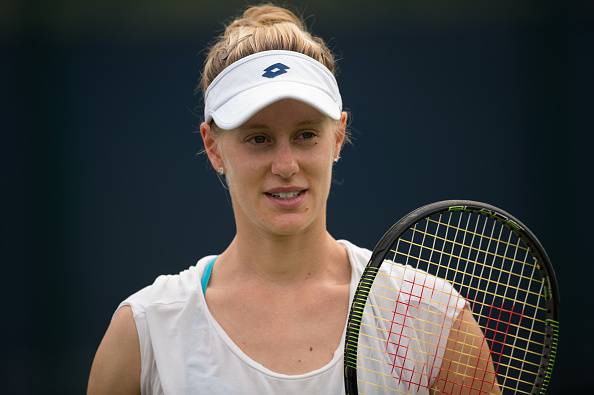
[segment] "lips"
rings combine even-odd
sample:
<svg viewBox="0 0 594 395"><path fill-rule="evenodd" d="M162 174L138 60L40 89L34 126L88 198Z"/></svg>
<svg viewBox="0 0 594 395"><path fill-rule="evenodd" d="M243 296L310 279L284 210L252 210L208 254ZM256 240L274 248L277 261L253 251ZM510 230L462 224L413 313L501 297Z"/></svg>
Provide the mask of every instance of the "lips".
<svg viewBox="0 0 594 395"><path fill-rule="evenodd" d="M287 187L279 187L270 189L264 192L266 194L278 198L290 198L295 197L304 192L308 190L306 188L295 186L289 186Z"/></svg>
<svg viewBox="0 0 594 395"><path fill-rule="evenodd" d="M269 195L273 197L273 198L284 199L289 199L297 197L300 194L304 192L302 191L293 191L291 192L284 192L270 193L266 193Z"/></svg>
<svg viewBox="0 0 594 395"><path fill-rule="evenodd" d="M263 193L270 199L270 200L279 205L286 208L296 207L303 201L304 197L308 190L304 188L294 187L284 187L282 188L277 188L271 189Z"/></svg>

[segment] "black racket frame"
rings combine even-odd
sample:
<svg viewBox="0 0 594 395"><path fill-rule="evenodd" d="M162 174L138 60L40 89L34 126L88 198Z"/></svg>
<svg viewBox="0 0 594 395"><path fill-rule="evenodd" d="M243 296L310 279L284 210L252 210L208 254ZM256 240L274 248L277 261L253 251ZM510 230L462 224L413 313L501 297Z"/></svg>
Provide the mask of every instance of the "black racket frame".
<svg viewBox="0 0 594 395"><path fill-rule="evenodd" d="M558 344L558 330L560 299L558 285L553 267L547 254L537 237L519 220L507 212L490 204L469 200L445 200L423 206L409 213L392 226L382 237L376 245L357 287L350 310L346 332L344 360L344 371L345 389L347 395L358 395L357 378L357 356L358 340L363 312L371 287L381 265L391 248L402 234L416 223L439 212L459 211L476 212L493 218L511 229L526 243L538 260L541 273L547 282L545 289L547 323L545 331L545 339L544 350L538 375L531 394L545 394L548 388L555 360Z"/></svg>

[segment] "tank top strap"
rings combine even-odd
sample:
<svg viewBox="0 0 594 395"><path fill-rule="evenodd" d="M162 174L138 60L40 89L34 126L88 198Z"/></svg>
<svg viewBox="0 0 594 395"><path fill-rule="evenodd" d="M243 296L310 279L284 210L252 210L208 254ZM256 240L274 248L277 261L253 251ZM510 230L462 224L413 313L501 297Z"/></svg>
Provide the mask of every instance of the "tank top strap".
<svg viewBox="0 0 594 395"><path fill-rule="evenodd" d="M216 256L208 262L203 272L201 280L202 290L204 294L205 292L209 282L214 264L218 256Z"/></svg>

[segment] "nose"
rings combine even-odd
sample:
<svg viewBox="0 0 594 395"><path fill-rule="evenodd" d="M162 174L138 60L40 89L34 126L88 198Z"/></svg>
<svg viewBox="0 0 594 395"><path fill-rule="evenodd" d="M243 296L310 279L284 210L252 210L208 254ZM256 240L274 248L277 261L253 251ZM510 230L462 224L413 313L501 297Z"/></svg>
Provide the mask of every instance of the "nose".
<svg viewBox="0 0 594 395"><path fill-rule="evenodd" d="M299 171L299 166L292 148L289 144L279 144L274 152L274 156L272 162L271 169L272 173L281 177L282 178L288 179Z"/></svg>

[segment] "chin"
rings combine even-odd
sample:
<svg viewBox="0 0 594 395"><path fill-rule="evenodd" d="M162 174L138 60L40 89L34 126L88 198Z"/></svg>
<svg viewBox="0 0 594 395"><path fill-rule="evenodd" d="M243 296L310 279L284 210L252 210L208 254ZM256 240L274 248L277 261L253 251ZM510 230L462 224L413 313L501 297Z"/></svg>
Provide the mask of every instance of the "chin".
<svg viewBox="0 0 594 395"><path fill-rule="evenodd" d="M277 218L267 223L263 224L265 229L271 233L281 236L288 236L297 235L305 231L310 228L313 223L312 219L306 219L301 216L297 215L284 215L283 218Z"/></svg>

